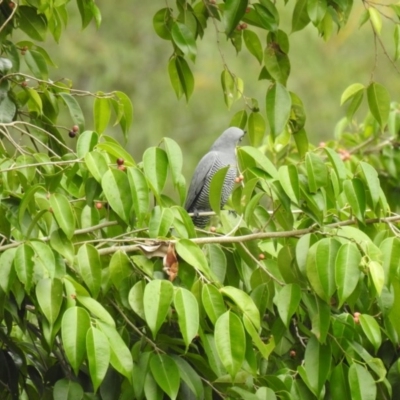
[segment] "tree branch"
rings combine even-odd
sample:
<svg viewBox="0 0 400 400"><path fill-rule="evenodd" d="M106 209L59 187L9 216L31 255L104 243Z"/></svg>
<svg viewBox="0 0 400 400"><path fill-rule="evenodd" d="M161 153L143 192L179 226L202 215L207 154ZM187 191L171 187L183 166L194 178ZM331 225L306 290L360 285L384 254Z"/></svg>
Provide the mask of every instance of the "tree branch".
<svg viewBox="0 0 400 400"><path fill-rule="evenodd" d="M220 244L235 243L242 243L247 241L265 239L275 239L301 236L320 230L323 228L327 229L339 228L343 226L355 225L358 221L354 218L349 220L341 221L323 226L314 225L308 228L296 230L275 232L260 232L239 236L218 236L195 238L190 239L193 243L200 244L209 244L216 243ZM127 252L141 251L141 245L135 244L136 245L118 246L111 246L111 247L99 250L99 255L104 255L111 254L119 250ZM365 220L365 224L384 223L391 223L400 221L400 215L396 215L392 217L382 218L374 218ZM158 243L175 243L179 240L174 239L170 240L158 240L149 238L148 241L154 245Z"/></svg>

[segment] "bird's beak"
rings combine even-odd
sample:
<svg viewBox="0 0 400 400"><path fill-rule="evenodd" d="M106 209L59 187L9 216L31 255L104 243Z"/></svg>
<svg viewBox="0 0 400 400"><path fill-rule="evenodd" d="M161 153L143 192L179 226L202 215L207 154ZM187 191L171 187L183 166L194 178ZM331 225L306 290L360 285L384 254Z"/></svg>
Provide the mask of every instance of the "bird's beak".
<svg viewBox="0 0 400 400"><path fill-rule="evenodd" d="M242 131L244 132L242 136L239 140L239 142L241 142L244 136L247 132L248 131Z"/></svg>

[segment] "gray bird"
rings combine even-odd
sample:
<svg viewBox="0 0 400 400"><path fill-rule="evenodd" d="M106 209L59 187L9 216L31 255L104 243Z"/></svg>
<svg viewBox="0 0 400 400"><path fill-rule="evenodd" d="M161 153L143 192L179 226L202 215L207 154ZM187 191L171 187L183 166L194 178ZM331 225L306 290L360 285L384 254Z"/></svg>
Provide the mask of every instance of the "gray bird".
<svg viewBox="0 0 400 400"><path fill-rule="evenodd" d="M196 214L202 212L211 211L209 200L209 195L210 185L212 178L217 171L229 165L230 167L227 172L222 190L221 201L221 208L224 206L232 191L237 173L235 148L237 144L243 137L246 132L236 127L231 127L224 131L222 134L214 143L207 154L203 156L196 168L189 188L185 205L185 209L190 213ZM197 227L204 228L211 217L195 215L192 220Z"/></svg>

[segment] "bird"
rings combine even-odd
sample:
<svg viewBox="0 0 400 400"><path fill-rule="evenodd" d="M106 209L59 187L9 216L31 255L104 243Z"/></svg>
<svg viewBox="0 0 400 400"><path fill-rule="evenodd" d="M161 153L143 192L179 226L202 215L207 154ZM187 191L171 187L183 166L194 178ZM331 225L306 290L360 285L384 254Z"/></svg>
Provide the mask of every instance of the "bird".
<svg viewBox="0 0 400 400"><path fill-rule="evenodd" d="M201 159L194 172L189 188L185 204L185 209L190 213L195 215L192 217L194 225L200 228L204 228L209 221L210 217L197 215L201 212L211 211L209 199L210 184L212 179L216 172L225 167L230 166L227 172L222 190L221 199L221 208L225 205L233 189L237 172L237 165L235 148L238 142L241 141L246 132L240 128L234 127L230 127L224 131L218 139L214 142L209 151Z"/></svg>

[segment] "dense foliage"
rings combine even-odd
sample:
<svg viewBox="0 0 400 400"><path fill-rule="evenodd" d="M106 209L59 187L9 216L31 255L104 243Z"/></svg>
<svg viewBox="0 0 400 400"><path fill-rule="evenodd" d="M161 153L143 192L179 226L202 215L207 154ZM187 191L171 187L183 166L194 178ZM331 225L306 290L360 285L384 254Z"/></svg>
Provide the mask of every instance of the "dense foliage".
<svg viewBox="0 0 400 400"><path fill-rule="evenodd" d="M215 215L207 231L196 229L183 206L187 187L182 172L184 158L177 142L165 137L157 146L146 149L140 162L127 153L122 144L106 134L110 123L119 124L125 137L129 134L133 116L131 100L122 92L91 93L77 89L67 80L52 82L49 71L53 63L49 54L39 44L49 33L58 41L68 21L67 0L27 0L0 3L0 344L0 398L5 399L176 399L230 398L307 400L312 399L388 399L400 397L400 363L397 356L400 339L400 244L398 224L400 167L399 134L399 105L391 102L387 89L373 79L373 65L370 83L352 83L342 95L341 104L347 104L347 117L337 125L335 140L314 147L308 142L305 127L306 116L301 99L286 86L290 71L290 34L280 29L280 4L268 0L180 1L160 9L153 17L154 31L172 51L171 60L165 60L174 92L188 101L195 88L195 77L191 70L205 29L214 30L217 48L222 40L230 41L239 55L247 50L259 64L260 89L255 96L246 92L246 79L235 74L233 64L221 51L221 92L228 108L240 100L245 108L236 113L230 124L247 129L249 144L237 149L240 175L226 211L219 207L224 170L212 179L210 201ZM324 40L345 25L352 10L352 1L297 0L293 11L291 33L312 24ZM394 65L400 54L399 6L366 2L360 24L369 23L377 43ZM92 0L76 0L84 29L90 22L101 23L101 12ZM393 58L381 37L382 17L388 17L395 28ZM94 131L88 129L80 104L82 97L93 98ZM353 117L364 100L370 111L360 126L354 123ZM13 32L25 33L27 40L13 42Z"/></svg>

